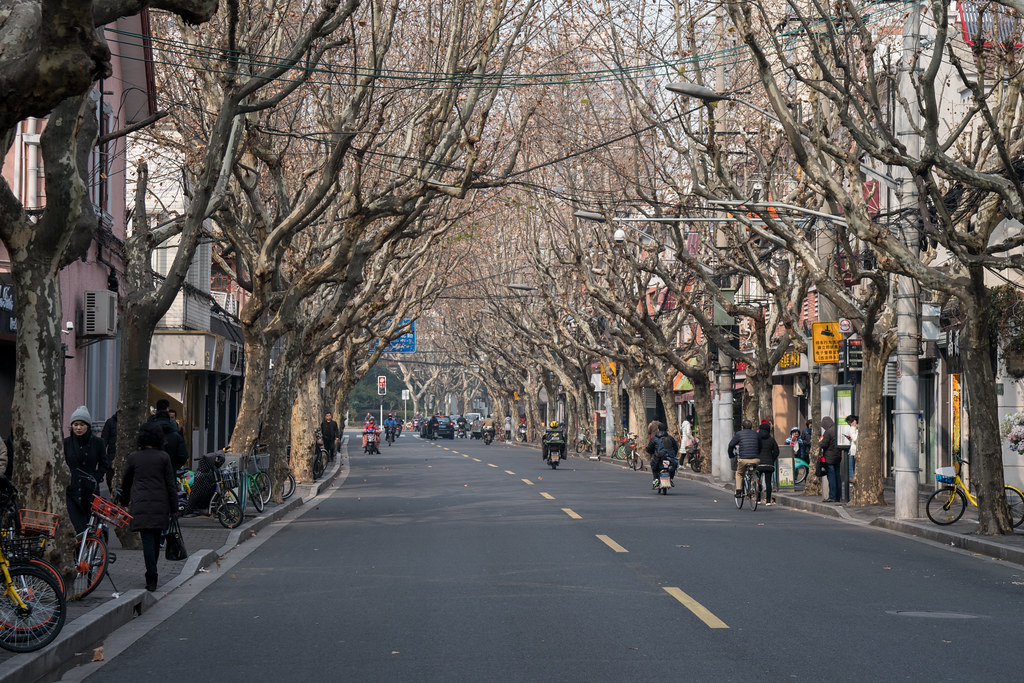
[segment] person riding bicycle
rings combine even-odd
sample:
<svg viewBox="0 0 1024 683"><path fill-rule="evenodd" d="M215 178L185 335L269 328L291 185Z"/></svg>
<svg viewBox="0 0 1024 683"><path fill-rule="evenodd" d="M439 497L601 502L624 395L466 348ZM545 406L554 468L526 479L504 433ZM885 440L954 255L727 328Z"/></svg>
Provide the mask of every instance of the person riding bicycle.
<svg viewBox="0 0 1024 683"><path fill-rule="evenodd" d="M561 457L565 458L565 435L557 421L551 421L547 429L542 437L542 460L547 460L549 451L554 450L559 451Z"/></svg>
<svg viewBox="0 0 1024 683"><path fill-rule="evenodd" d="M665 424L659 421L654 432L645 449L646 453L651 456L650 463L651 470L654 477L653 485L658 487L662 465L662 461L667 459L669 463L669 475L673 480L678 466L678 460L676 456L678 449L677 441L667 432Z"/></svg>
<svg viewBox="0 0 1024 683"><path fill-rule="evenodd" d="M737 463L735 479L736 485L736 498L743 497L743 475L746 465L750 464L755 466L760 463L760 441L758 433L754 431L752 422L748 419L744 419L741 424L742 429L736 433L726 449L730 459L735 458Z"/></svg>
<svg viewBox="0 0 1024 683"><path fill-rule="evenodd" d="M389 437L393 440L398 426L398 422L394 418L392 414L388 414L390 415L385 419L383 424L385 431Z"/></svg>

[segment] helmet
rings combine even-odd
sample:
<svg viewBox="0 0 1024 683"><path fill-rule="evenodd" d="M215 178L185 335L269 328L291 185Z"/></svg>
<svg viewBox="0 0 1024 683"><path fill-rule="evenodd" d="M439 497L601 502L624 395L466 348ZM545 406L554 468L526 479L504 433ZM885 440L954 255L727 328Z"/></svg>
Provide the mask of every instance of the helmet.
<svg viewBox="0 0 1024 683"><path fill-rule="evenodd" d="M558 427L558 422L556 421L551 421L549 425L550 429L554 429Z"/></svg>
<svg viewBox="0 0 1024 683"><path fill-rule="evenodd" d="M798 426L795 426L791 428L790 433L797 432L801 431L800 430Z"/></svg>

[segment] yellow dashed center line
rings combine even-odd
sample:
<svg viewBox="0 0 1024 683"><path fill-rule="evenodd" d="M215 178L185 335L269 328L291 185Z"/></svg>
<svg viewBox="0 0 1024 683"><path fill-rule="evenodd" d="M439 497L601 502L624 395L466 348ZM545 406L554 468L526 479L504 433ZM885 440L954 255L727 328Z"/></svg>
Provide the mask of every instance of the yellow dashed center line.
<svg viewBox="0 0 1024 683"><path fill-rule="evenodd" d="M528 479L524 479L520 480L522 481L528 485L534 485L534 483Z"/></svg>
<svg viewBox="0 0 1024 683"><path fill-rule="evenodd" d="M617 553L626 553L629 551L614 541L606 535L597 535L596 537Z"/></svg>
<svg viewBox="0 0 1024 683"><path fill-rule="evenodd" d="M566 513L570 518L575 519L582 519L582 517L569 508L562 508L562 511Z"/></svg>
<svg viewBox="0 0 1024 683"><path fill-rule="evenodd" d="M515 473L511 471L507 470L505 470L505 473L511 475L515 475Z"/></svg>
<svg viewBox="0 0 1024 683"><path fill-rule="evenodd" d="M553 496L548 493L544 492L540 492L540 495L544 498L548 500L555 500L554 496Z"/></svg>
<svg viewBox="0 0 1024 683"><path fill-rule="evenodd" d="M479 462L483 462L481 460L476 458L472 458L472 460L479 463Z"/></svg>
<svg viewBox="0 0 1024 683"><path fill-rule="evenodd" d="M664 590L675 598L710 628L715 629L728 629L729 627L706 608L683 591L676 587L664 587Z"/></svg>
<svg viewBox="0 0 1024 683"><path fill-rule="evenodd" d="M489 467L498 468L498 465L493 464L489 463L488 464Z"/></svg>

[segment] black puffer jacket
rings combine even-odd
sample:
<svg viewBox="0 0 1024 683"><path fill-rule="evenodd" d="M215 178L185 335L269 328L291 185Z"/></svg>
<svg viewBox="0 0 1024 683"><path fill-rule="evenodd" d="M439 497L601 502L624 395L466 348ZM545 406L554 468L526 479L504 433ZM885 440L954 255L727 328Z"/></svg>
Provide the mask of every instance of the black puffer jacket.
<svg viewBox="0 0 1024 683"><path fill-rule="evenodd" d="M831 465L837 465L841 463L842 455L837 443L835 423L831 417L824 417L821 422L823 430L823 434L819 443L820 454L825 457L825 463Z"/></svg>
<svg viewBox="0 0 1024 683"><path fill-rule="evenodd" d="M743 429L736 433L728 446L728 454L730 458L737 457L736 448L738 445L738 457L744 459L752 459L759 458L760 448L760 442L758 433L751 429Z"/></svg>
<svg viewBox="0 0 1024 683"><path fill-rule="evenodd" d="M164 450L170 457L173 466L175 470L184 466L188 461L187 447L184 439L179 432L177 423L171 419L167 411L160 411L151 417L148 421L159 425L164 432Z"/></svg>
<svg viewBox="0 0 1024 683"><path fill-rule="evenodd" d="M771 433L769 425L762 424L758 431L759 443L760 441L759 450L760 464L775 466L780 453L778 445Z"/></svg>
<svg viewBox="0 0 1024 683"><path fill-rule="evenodd" d="M171 513L177 509L177 496L175 488L175 477L170 458L164 451L150 448L133 452L128 456L126 469L122 482L122 502L128 506L132 519L130 526L131 530L156 529L167 530Z"/></svg>

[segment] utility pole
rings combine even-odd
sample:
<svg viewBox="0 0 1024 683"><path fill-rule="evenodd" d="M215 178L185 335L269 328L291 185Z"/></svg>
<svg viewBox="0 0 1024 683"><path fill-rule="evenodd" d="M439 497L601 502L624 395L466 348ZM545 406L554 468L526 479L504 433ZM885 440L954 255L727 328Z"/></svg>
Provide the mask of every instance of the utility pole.
<svg viewBox="0 0 1024 683"><path fill-rule="evenodd" d="M897 394L894 415L895 434L894 445L895 519L913 519L919 517L919 500L918 491L920 438L919 431L919 306L917 284L911 277L898 276L897 283ZM908 7L903 39L903 52L900 70L899 88L901 97L912 105L917 102L912 70L916 62L921 30L920 6ZM916 214L917 206L916 185L904 168L902 192L897 196L906 221L904 228L905 242L916 255L919 251L919 232ZM897 103L897 132L906 147L908 156L916 159L920 156L920 139L911 125L911 113Z"/></svg>

